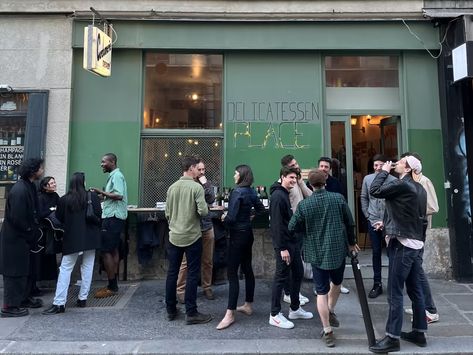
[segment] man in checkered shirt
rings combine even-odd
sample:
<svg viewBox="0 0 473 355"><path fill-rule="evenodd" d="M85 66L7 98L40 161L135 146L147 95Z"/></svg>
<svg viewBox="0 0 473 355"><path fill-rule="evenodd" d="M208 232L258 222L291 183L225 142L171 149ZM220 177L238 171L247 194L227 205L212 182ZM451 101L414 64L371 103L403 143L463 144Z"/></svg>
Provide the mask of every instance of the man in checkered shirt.
<svg viewBox="0 0 473 355"><path fill-rule="evenodd" d="M323 325L322 337L329 348L335 346L332 327L339 327L339 322L334 312L335 306L339 296L345 267L345 261L348 251L359 251L354 230L355 223L346 201L341 194L327 191L325 187L327 177L326 173L320 170L311 170L308 177L309 182L314 189L313 194L299 203L295 212L290 221L289 226L289 231L305 231L303 249L306 261L312 264L315 286L318 295L317 300L317 309Z"/></svg>

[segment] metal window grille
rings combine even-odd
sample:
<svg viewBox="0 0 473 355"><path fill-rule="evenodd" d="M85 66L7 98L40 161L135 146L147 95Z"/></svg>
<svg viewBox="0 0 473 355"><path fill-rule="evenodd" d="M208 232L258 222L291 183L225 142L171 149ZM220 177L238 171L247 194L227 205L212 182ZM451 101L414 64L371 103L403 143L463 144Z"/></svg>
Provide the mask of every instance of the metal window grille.
<svg viewBox="0 0 473 355"><path fill-rule="evenodd" d="M206 167L206 177L211 181L214 186L220 186L222 175L222 148L223 139L216 137L144 137L142 141L142 156L140 200L140 206L145 207L154 207L158 201L166 201L166 193L170 185L179 179L182 175L180 162L180 158L186 155L197 155L203 159Z"/></svg>

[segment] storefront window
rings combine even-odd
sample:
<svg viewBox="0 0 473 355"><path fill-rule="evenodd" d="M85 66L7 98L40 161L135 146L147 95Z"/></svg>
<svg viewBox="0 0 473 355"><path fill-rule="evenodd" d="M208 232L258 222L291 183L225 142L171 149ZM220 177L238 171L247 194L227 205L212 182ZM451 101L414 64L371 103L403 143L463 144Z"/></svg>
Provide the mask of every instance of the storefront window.
<svg viewBox="0 0 473 355"><path fill-rule="evenodd" d="M398 56L327 56L325 59L326 87L399 87L398 68Z"/></svg>
<svg viewBox="0 0 473 355"><path fill-rule="evenodd" d="M167 189L173 183L182 175L180 160L184 155L197 155L203 159L206 167L206 177L215 186L220 186L221 175L222 139L218 137L151 137L142 139L142 161L144 174L142 176L141 206L146 207L154 207L156 202L165 201Z"/></svg>
<svg viewBox="0 0 473 355"><path fill-rule="evenodd" d="M145 60L145 93L143 119L143 129L222 129L222 80L223 56L214 54L181 54L159 53L146 53Z"/></svg>
<svg viewBox="0 0 473 355"><path fill-rule="evenodd" d="M6 92L0 94L0 182L15 182L18 178L18 174L17 170L23 159L25 139L26 121L28 102L28 95L24 93L12 93Z"/></svg>

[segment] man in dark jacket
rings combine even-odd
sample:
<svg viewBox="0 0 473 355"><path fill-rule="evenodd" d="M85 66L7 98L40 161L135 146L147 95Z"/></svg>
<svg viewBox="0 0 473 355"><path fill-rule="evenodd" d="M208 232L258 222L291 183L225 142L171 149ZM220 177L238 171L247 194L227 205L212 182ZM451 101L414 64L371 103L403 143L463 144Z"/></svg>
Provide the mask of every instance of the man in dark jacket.
<svg viewBox="0 0 473 355"><path fill-rule="evenodd" d="M298 172L295 168L282 167L280 174L280 182L275 182L271 187L270 191L271 195L270 212L270 229L273 245L275 251L276 267L272 290L272 294L271 313L269 319L269 324L284 329L290 329L294 327L293 323L285 318L281 312L281 294L286 280L292 271L290 287L291 302L289 316L290 319L312 319L313 313L304 311L300 306L299 295L301 282L303 275L303 266L301 258L300 244L296 237L288 229L288 224L292 216L292 211L289 196L289 192L297 183L297 176Z"/></svg>
<svg viewBox="0 0 473 355"><path fill-rule="evenodd" d="M4 284L4 302L1 312L1 317L21 317L29 314L27 307L32 308L38 308L42 306L42 300L29 298L31 283L29 279L30 271L30 249L35 248L40 234L37 214L38 208L38 200L36 187L33 182L38 180L44 172L42 159L27 159L19 168L19 174L21 178L12 188L8 194L5 211L5 215L0 238L0 272L3 276Z"/></svg>
<svg viewBox="0 0 473 355"><path fill-rule="evenodd" d="M385 231L389 261L388 297L389 307L388 319L386 325L386 336L369 349L375 353L386 353L400 350L400 338L422 347L426 347L426 341L424 333L427 329L423 292L419 277L422 269L422 250L424 243L424 227L426 223L425 215L427 199L425 190L412 179L412 172L421 173L422 165L418 159L412 156L407 156L398 161L394 171L399 174L399 178L393 181L387 179L392 166L391 161L387 161L383 166L382 170L374 179L370 187L370 194L377 198L384 198L386 212L381 226ZM412 301L413 315L412 332L401 332L403 317L403 289L405 283L407 293Z"/></svg>

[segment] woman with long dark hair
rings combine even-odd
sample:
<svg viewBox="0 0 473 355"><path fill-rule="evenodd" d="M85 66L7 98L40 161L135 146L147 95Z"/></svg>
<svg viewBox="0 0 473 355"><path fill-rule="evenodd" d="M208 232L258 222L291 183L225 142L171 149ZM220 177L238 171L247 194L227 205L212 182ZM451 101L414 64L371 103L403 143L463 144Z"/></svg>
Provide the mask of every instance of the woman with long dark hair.
<svg viewBox="0 0 473 355"><path fill-rule="evenodd" d="M64 225L63 254L53 305L42 313L46 315L61 313L65 312L65 307L71 274L79 255L82 255L81 274L81 285L77 302L77 307L85 307L91 284L96 249L100 249L100 224L88 222L86 217L88 204L91 202L95 216L100 220L101 212L101 208L99 199L96 193L85 190L85 174L77 171L71 178L67 194L60 198L56 212L57 217Z"/></svg>
<svg viewBox="0 0 473 355"><path fill-rule="evenodd" d="M252 247L254 239L251 223L252 215L252 208L254 208L257 214L262 214L266 209L251 186L253 182L253 174L251 168L247 165L239 165L235 169L234 181L237 186L232 192L229 199L228 212L223 221L229 229L230 239L228 254L227 275L229 282L229 299L226 314L216 328L220 330L229 327L234 321L234 314L235 310L248 315L252 315L252 305L254 296L255 280L252 267ZM241 306L237 307L239 292L239 284L238 271L240 264L242 272L245 276L245 303Z"/></svg>

